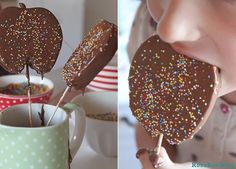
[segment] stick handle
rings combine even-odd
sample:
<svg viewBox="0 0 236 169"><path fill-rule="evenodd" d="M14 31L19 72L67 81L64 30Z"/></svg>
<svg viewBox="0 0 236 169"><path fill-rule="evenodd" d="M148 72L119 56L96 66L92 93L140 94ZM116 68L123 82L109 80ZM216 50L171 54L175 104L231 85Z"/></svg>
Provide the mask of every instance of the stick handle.
<svg viewBox="0 0 236 169"><path fill-rule="evenodd" d="M163 135L161 132L158 139L157 147L156 145L155 151L156 149L156 154L159 155L162 143L163 139Z"/></svg>
<svg viewBox="0 0 236 169"><path fill-rule="evenodd" d="M29 70L29 66L30 65L26 64L26 75L28 82L27 81L28 85L28 93L27 91L28 97L28 101L29 115L29 119L30 127L33 127L32 117L32 113L31 98L31 88L30 77Z"/></svg>
<svg viewBox="0 0 236 169"><path fill-rule="evenodd" d="M161 132L158 139L158 141L157 145L154 149L154 154L150 157L149 158L152 163L152 164L155 169L159 168L160 164L160 158L159 156L162 143L163 139L163 135Z"/></svg>
<svg viewBox="0 0 236 169"><path fill-rule="evenodd" d="M70 50L74 51L74 49L64 38L63 41Z"/></svg>
<svg viewBox="0 0 236 169"><path fill-rule="evenodd" d="M31 90L29 85L28 92L28 103L29 115L29 119L30 127L33 127L32 116L32 112L31 99Z"/></svg>
<svg viewBox="0 0 236 169"><path fill-rule="evenodd" d="M47 127L49 125L57 110L60 104L66 95L70 88L70 87L67 86L67 87L64 91L58 102L54 111L52 115L49 119L46 125Z"/></svg>

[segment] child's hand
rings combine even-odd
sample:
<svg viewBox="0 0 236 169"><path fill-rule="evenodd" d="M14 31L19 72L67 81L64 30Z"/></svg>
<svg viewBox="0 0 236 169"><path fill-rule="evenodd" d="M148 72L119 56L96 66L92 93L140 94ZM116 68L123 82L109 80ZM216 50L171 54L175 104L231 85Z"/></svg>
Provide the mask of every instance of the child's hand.
<svg viewBox="0 0 236 169"><path fill-rule="evenodd" d="M159 163L159 167L156 168L160 169L170 169L174 168L174 164L170 159L164 147L163 148L162 146L160 151L158 163ZM141 153L139 157L139 159L141 162L143 166L143 169L155 169L152 162L150 161L150 157L147 151L142 153Z"/></svg>
<svg viewBox="0 0 236 169"><path fill-rule="evenodd" d="M155 168L154 168L152 162L151 164L150 158L148 154L148 152L146 152L142 154L140 154L139 160L141 161L143 168L143 169L192 169L191 164L189 163L180 164L174 163L171 161L164 147L162 147L159 155L159 167Z"/></svg>

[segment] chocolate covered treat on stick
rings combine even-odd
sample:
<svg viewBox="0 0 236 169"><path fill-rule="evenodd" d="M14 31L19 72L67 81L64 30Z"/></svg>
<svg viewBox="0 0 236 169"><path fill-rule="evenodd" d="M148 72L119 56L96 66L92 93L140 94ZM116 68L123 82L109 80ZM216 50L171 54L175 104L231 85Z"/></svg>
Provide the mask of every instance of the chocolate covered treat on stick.
<svg viewBox="0 0 236 169"><path fill-rule="evenodd" d="M129 75L130 101L130 107L134 115L146 130L152 137L156 137L162 133L164 137L170 144L178 144L187 139L191 139L196 132L201 128L208 118L216 101L220 84L218 68L209 64L193 59L178 53L172 49L170 45L164 42L156 35L154 35L144 42L137 51L133 59ZM156 148L156 152L158 153L159 148Z"/></svg>
<svg viewBox="0 0 236 169"><path fill-rule="evenodd" d="M11 73L20 73L25 67L27 65L42 75L50 71L54 65L56 61L60 51L62 43L62 32L59 23L54 15L48 10L44 8L26 8L24 4L20 4L21 8L15 7L10 7L3 9L0 13L0 63L2 67Z"/></svg>
<svg viewBox="0 0 236 169"><path fill-rule="evenodd" d="M72 54L68 61L65 65L63 69L63 77L66 82L68 86L72 86L77 89L81 89L86 87L94 78L107 64L112 58L117 50L117 26L104 20L102 20L93 28L75 50Z"/></svg>
<svg viewBox="0 0 236 169"><path fill-rule="evenodd" d="M57 107L55 111L49 120L47 124L48 126L56 111L64 97L71 87L75 87L77 89L83 90L94 78L108 63L113 57L117 50L117 42L118 44L117 35L117 26L104 20L102 20L90 30L88 34L74 51L69 59L65 65L63 69L63 77L68 87L66 88L56 107Z"/></svg>
<svg viewBox="0 0 236 169"><path fill-rule="evenodd" d="M29 98L29 108L31 104L30 96L31 94L30 83L29 66L42 76L46 73L50 71L54 65L56 61L60 51L62 43L62 32L59 23L54 15L48 10L44 8L26 8L25 4L20 4L20 8L16 7L10 7L3 9L0 13L0 65L6 70L11 73L21 73L24 68L26 68L26 76L28 80L28 86L29 90L28 94ZM30 117L30 122L32 127L32 122Z"/></svg>

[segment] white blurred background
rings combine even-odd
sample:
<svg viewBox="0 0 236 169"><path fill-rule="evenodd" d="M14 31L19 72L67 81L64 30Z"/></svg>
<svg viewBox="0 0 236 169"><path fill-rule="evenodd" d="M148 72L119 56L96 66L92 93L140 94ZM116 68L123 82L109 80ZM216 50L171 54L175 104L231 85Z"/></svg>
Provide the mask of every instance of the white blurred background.
<svg viewBox="0 0 236 169"><path fill-rule="evenodd" d="M119 28L119 55L118 59L119 67L119 89L118 87L119 92L118 96L119 108L119 115L120 119L119 126L119 169L136 169L141 168L139 161L135 158L136 152L135 138L134 131L134 125L136 121L131 112L129 108L129 99L128 76L130 64L130 61L127 52L127 45L129 38L130 31L135 14L138 7L141 1L139 0L119 0L118 8Z"/></svg>

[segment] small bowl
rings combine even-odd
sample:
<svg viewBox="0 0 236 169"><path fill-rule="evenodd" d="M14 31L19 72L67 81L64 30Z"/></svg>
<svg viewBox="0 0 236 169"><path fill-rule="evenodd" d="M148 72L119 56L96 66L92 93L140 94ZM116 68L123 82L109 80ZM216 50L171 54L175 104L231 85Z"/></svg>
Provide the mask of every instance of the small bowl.
<svg viewBox="0 0 236 169"><path fill-rule="evenodd" d="M86 138L90 147L97 153L107 157L117 157L117 121L108 121L95 119L87 116L86 119ZM99 91L101 92L93 92L87 93L83 96L78 96L73 99L72 102L75 103L85 110L86 114L86 115L91 114L103 114L111 112L117 113L117 92L103 92Z"/></svg>
<svg viewBox="0 0 236 169"><path fill-rule="evenodd" d="M49 90L45 92L40 94L32 95L31 98L32 103L48 103L49 100L53 92L54 86L52 81L46 78L41 79L41 77L37 76L30 76L30 82L36 84L43 84L47 86L48 86ZM11 106L24 103L28 103L28 96L26 95L12 95L4 94L0 93L0 111L1 111ZM8 85L12 83L27 83L27 79L25 75L8 75L4 76L1 76L0 79L0 87L3 87Z"/></svg>
<svg viewBox="0 0 236 169"><path fill-rule="evenodd" d="M117 91L118 89L118 73L117 66L111 66L107 65L109 66L105 66L103 70L99 72L97 76L93 79L87 87L88 88L91 90L96 91Z"/></svg>

